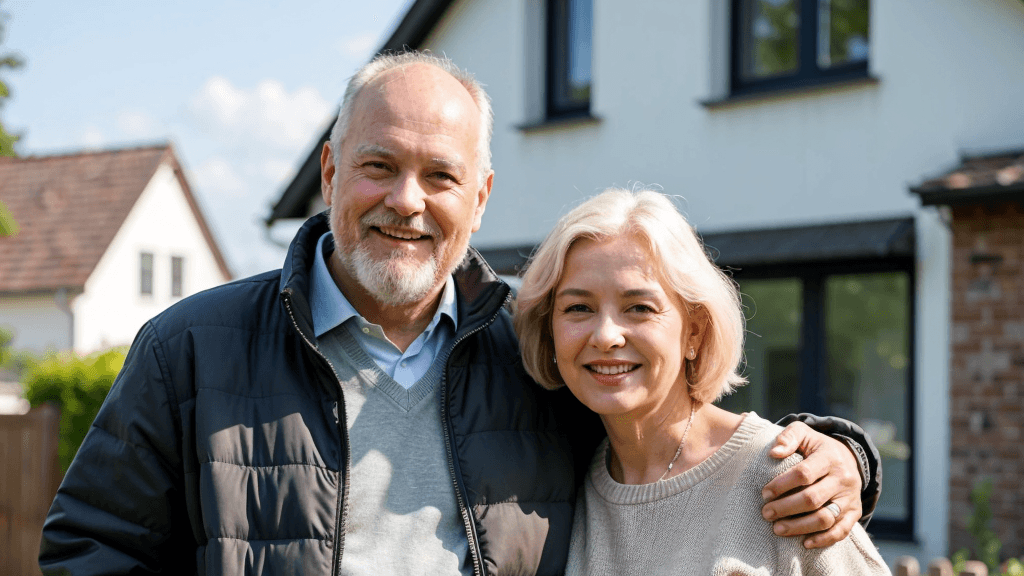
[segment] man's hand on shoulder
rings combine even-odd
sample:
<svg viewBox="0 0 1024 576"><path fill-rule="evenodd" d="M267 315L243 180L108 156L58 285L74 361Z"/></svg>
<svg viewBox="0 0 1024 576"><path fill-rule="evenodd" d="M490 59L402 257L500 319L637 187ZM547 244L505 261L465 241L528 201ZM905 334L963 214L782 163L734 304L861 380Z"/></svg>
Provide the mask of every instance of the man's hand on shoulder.
<svg viewBox="0 0 1024 576"><path fill-rule="evenodd" d="M794 422L786 427L779 435L769 455L782 460L799 451L805 459L764 486L763 495L767 503L762 509L763 518L774 523L774 533L780 536L810 535L803 540L805 548L819 548L829 546L845 538L862 515L860 466L850 449L841 442L815 431L802 422ZM834 513L838 505L838 516Z"/></svg>

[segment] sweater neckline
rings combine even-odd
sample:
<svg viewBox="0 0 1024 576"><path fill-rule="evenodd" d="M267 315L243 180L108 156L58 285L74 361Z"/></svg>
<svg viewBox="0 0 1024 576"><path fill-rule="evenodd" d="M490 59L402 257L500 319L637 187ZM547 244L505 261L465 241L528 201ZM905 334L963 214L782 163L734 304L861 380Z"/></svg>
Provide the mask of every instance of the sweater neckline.
<svg viewBox="0 0 1024 576"><path fill-rule="evenodd" d="M744 418L737 429L731 436L728 441L702 462L680 474L659 482L636 485L619 483L611 477L606 463L610 446L607 436L601 443L592 462L589 475L591 483L599 495L607 501L618 504L638 504L647 503L679 494L695 486L718 471L768 423L753 412L743 413Z"/></svg>

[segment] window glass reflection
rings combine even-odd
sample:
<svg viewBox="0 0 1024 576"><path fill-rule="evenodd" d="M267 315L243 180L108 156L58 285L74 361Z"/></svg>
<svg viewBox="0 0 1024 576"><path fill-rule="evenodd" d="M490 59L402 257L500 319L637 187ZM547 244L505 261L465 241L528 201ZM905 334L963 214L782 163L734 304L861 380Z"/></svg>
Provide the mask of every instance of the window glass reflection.
<svg viewBox="0 0 1024 576"><path fill-rule="evenodd" d="M800 22L799 3L795 0L745 0L742 4L741 76L746 80L754 80L796 72L799 66L798 45Z"/></svg>
<svg viewBox="0 0 1024 576"><path fill-rule="evenodd" d="M818 66L825 69L846 64L868 61L869 16L868 0L819 0Z"/></svg>
<svg viewBox="0 0 1024 576"><path fill-rule="evenodd" d="M829 380L827 394L830 413L857 422L872 436L882 456L883 475L882 496L876 510L877 517L902 518L909 512L906 500L910 449L908 441L909 323L908 274L901 272L832 276L826 280L826 309L828 368Z"/></svg>
<svg viewBox="0 0 1024 576"><path fill-rule="evenodd" d="M723 408L737 412L754 411L763 417L775 421L790 413L799 412L799 353L802 300L801 294L802 284L797 278L748 280L741 283L744 311L748 319L745 349L746 366L744 374L750 382L722 401Z"/></svg>

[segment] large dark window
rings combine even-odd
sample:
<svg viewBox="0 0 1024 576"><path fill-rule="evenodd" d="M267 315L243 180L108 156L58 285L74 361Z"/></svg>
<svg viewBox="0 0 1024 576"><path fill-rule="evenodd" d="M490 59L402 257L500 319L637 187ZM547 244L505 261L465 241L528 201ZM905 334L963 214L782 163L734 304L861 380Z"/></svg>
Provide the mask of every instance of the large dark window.
<svg viewBox="0 0 1024 576"><path fill-rule="evenodd" d="M732 53L732 92L738 93L807 85L829 80L866 75L869 52L869 0L733 0Z"/></svg>
<svg viewBox="0 0 1024 576"><path fill-rule="evenodd" d="M793 411L836 415L858 423L872 436L881 453L884 473L882 495L869 529L877 536L910 537L913 510L912 405L912 275L910 262L891 262L853 266L814 266L738 271L735 276L741 287L747 320L746 373L750 383L722 401L723 407L738 412L752 410L773 421Z"/></svg>
<svg viewBox="0 0 1024 576"><path fill-rule="evenodd" d="M592 56L592 0L548 0L546 104L546 117L551 118L572 115L583 115L589 112L590 103Z"/></svg>

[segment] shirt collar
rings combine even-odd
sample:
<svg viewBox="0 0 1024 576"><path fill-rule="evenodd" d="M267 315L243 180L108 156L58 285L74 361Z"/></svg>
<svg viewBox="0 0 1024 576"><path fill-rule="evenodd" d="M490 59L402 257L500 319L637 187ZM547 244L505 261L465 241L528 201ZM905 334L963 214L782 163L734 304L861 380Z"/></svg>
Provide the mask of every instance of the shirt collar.
<svg viewBox="0 0 1024 576"><path fill-rule="evenodd" d="M334 251L334 242L329 231L320 237L316 248L312 273L310 292L310 299L315 337L319 337L353 317L362 319L360 315L347 299L334 281L327 266L325 257ZM452 275L447 275L438 308L427 329L429 331L437 325L443 315L449 317L456 330L458 323L454 281Z"/></svg>

